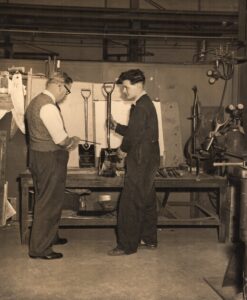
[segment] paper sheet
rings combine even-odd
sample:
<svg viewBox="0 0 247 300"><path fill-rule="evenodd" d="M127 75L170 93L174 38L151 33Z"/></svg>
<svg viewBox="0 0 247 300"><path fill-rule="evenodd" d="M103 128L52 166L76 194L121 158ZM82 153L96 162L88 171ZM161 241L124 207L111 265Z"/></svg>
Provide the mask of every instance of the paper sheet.
<svg viewBox="0 0 247 300"><path fill-rule="evenodd" d="M12 80L10 93L12 101L14 108L10 111L12 111L13 117L17 125L23 134L24 132L25 134L24 114L24 103L25 87L23 86L22 79L22 75L18 73L13 75Z"/></svg>

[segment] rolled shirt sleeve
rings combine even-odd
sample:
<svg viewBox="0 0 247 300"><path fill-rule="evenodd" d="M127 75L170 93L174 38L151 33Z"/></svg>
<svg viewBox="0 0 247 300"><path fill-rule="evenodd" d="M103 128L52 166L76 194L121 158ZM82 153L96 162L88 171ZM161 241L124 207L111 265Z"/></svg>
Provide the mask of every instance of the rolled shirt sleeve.
<svg viewBox="0 0 247 300"><path fill-rule="evenodd" d="M41 108L40 113L40 117L51 136L55 144L58 144L62 142L68 135L66 131L65 132L64 124L59 111L55 105L51 104L46 104Z"/></svg>

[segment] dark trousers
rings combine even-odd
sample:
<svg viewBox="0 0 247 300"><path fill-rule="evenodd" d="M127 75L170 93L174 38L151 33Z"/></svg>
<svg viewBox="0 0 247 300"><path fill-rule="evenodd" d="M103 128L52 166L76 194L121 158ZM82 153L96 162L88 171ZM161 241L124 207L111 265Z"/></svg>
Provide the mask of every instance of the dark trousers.
<svg viewBox="0 0 247 300"><path fill-rule="evenodd" d="M35 256L51 254L52 248L52 244L55 240L57 238L59 223L61 216L62 209L64 198L65 184L66 180L68 157L68 152L62 150L51 152L46 152L34 151L30 150L30 168L34 183L35 195L35 199L33 221L30 239L29 250L29 254Z"/></svg>
<svg viewBox="0 0 247 300"><path fill-rule="evenodd" d="M156 194L154 184L155 177L159 164L159 151L157 145L154 149L150 157L145 157L143 160L137 161L135 155L127 157L127 174L125 180L124 187L121 194L119 202L118 221L118 247L124 250L128 254L136 252L141 239L147 243L157 244L157 213Z"/></svg>

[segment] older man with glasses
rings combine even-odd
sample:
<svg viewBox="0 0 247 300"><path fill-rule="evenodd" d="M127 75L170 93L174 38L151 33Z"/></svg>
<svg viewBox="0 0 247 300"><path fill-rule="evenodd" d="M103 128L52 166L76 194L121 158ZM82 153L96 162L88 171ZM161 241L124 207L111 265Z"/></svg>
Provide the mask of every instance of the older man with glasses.
<svg viewBox="0 0 247 300"><path fill-rule="evenodd" d="M62 253L53 252L52 246L66 244L68 239L58 237L58 231L64 197L65 184L67 171L67 166L69 155L68 151L75 149L78 145L80 138L75 136L69 137L64 126L63 119L57 104L65 100L67 95L71 93L72 80L66 73L58 72L48 79L45 90L33 99L29 105L26 112L29 146L29 166L33 177L35 193L35 200L33 220L29 248L29 257L49 260L63 258Z"/></svg>

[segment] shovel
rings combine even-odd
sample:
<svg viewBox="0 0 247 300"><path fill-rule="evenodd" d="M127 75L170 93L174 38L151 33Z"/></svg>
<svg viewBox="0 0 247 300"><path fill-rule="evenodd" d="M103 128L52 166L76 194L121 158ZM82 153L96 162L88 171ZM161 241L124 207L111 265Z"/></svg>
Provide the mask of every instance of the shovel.
<svg viewBox="0 0 247 300"><path fill-rule="evenodd" d="M95 167L95 145L93 144L89 144L88 137L88 100L91 94L91 90L89 89L81 89L81 96L83 97L84 101L84 108L85 128L85 143L83 144L79 144L78 153L79 151L79 167L82 168Z"/></svg>
<svg viewBox="0 0 247 300"><path fill-rule="evenodd" d="M113 91L115 87L115 83L113 82L106 82L104 83L103 84L103 89L105 92L107 96L107 148L102 148L100 153L99 162L99 175L107 177L112 177L116 176L116 169L117 171L116 165L118 161L118 159L116 153L117 149L112 149L110 145L110 128L111 106L111 96Z"/></svg>

